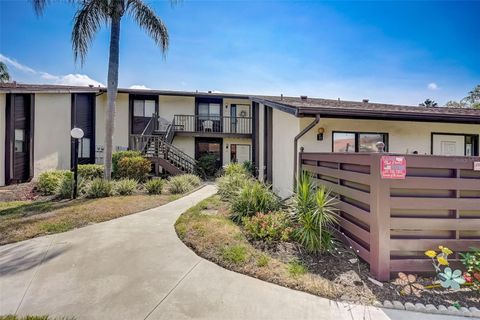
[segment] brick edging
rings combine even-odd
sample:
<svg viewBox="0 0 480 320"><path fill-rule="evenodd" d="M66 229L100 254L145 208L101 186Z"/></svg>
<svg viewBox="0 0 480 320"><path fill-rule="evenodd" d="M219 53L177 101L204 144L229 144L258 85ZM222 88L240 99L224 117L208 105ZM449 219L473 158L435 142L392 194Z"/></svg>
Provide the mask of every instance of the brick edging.
<svg viewBox="0 0 480 320"><path fill-rule="evenodd" d="M448 307L448 308L443 305L436 306L431 304L425 305L421 303L416 303L414 304L410 302L403 303L399 301L392 301L386 300L382 303L378 301L373 304L374 306L382 308L391 309L411 311L424 313L435 314L449 315L456 316L461 316L475 318L480 318L480 310L475 307L465 308L467 307L462 307L458 309L452 306Z"/></svg>

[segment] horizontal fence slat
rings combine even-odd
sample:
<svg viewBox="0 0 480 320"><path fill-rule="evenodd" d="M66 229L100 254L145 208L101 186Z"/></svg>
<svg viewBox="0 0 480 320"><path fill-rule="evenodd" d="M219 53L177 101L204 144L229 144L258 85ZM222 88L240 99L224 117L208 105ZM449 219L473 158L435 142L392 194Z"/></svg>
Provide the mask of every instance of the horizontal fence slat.
<svg viewBox="0 0 480 320"><path fill-rule="evenodd" d="M361 165L370 166L370 154L358 154L350 153L346 154L338 153L310 153L306 152L301 154L301 159L304 160L322 161L329 162L344 163Z"/></svg>
<svg viewBox="0 0 480 320"><path fill-rule="evenodd" d="M338 219L339 225L353 235L366 243L370 243L370 233L362 228L351 222L342 217L338 217Z"/></svg>
<svg viewBox="0 0 480 320"><path fill-rule="evenodd" d="M480 179L471 179L449 178L420 177L406 177L406 180L392 180L390 183L391 188L419 189L449 190L480 190Z"/></svg>
<svg viewBox="0 0 480 320"><path fill-rule="evenodd" d="M472 247L480 247L480 239L390 239L390 251L423 251L431 249L437 249L440 244L447 247L454 251L458 251L467 250Z"/></svg>
<svg viewBox="0 0 480 320"><path fill-rule="evenodd" d="M404 218L391 218L390 227L392 229L422 230L456 230L460 231L465 230L480 230L480 219L459 219L451 218L453 219L437 218L416 218L406 217Z"/></svg>
<svg viewBox="0 0 480 320"><path fill-rule="evenodd" d="M369 205L370 201L370 194L365 192L354 189L344 186L332 183L328 181L319 179L313 179L317 184L326 186L326 187L331 189L334 192L345 196L364 203Z"/></svg>
<svg viewBox="0 0 480 320"><path fill-rule="evenodd" d="M370 223L371 217L369 212L343 201L339 201L335 206L336 207L340 210L345 212L345 213L350 215L368 225L370 225Z"/></svg>
<svg viewBox="0 0 480 320"><path fill-rule="evenodd" d="M341 170L324 167L315 166L309 165L303 165L303 169L314 173L321 174L345 180L351 181L362 184L369 185L370 183L370 175L368 174L360 173L351 171Z"/></svg>
<svg viewBox="0 0 480 320"><path fill-rule="evenodd" d="M434 273L434 269L431 260L425 259L392 259L390 262L390 272L425 272ZM451 267L456 268L461 267L461 263L452 259L449 259L449 262L451 262Z"/></svg>
<svg viewBox="0 0 480 320"><path fill-rule="evenodd" d="M390 197L390 205L392 209L422 209L426 210L431 209L468 210L478 210L480 207L480 198L437 198L415 197Z"/></svg>
<svg viewBox="0 0 480 320"><path fill-rule="evenodd" d="M408 156L402 155L406 157L407 167L418 168L424 168L447 169L468 169L473 170L473 162L480 161L480 157L466 157L446 156L421 155L423 156L406 155Z"/></svg>

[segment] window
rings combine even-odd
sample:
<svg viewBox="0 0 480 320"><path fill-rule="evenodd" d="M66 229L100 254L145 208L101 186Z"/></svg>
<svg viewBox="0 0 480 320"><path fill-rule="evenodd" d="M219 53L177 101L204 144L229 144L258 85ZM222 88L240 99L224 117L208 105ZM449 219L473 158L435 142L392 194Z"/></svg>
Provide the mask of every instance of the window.
<svg viewBox="0 0 480 320"><path fill-rule="evenodd" d="M153 100L134 100L133 105L133 113L135 117L151 117L155 112L155 101Z"/></svg>
<svg viewBox="0 0 480 320"><path fill-rule="evenodd" d="M377 143L382 142L386 145L384 151L388 151L388 133L369 133L347 132L333 132L333 146L332 148L333 152L378 152Z"/></svg>
<svg viewBox="0 0 480 320"><path fill-rule="evenodd" d="M198 106L198 114L200 119L206 119L214 117L219 117L220 115L220 111L221 105L218 103L199 103Z"/></svg>
<svg viewBox="0 0 480 320"><path fill-rule="evenodd" d="M79 142L78 153L78 157L81 158L90 158L90 139L88 138L82 138Z"/></svg>
<svg viewBox="0 0 480 320"><path fill-rule="evenodd" d="M15 129L15 142L14 146L15 148L15 152L19 152L20 153L25 152L25 130L23 129Z"/></svg>
<svg viewBox="0 0 480 320"><path fill-rule="evenodd" d="M479 152L479 136L470 134L442 133L432 133L432 137L431 154L435 155L456 156L478 156Z"/></svg>
<svg viewBox="0 0 480 320"><path fill-rule="evenodd" d="M250 145L244 144L230 144L230 161L233 162L243 163L246 161L250 161Z"/></svg>

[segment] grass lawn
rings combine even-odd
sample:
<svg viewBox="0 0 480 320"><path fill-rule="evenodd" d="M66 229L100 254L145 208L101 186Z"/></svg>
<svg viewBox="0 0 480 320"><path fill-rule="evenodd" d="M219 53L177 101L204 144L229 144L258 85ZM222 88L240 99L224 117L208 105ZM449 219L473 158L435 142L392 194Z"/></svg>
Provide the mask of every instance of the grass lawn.
<svg viewBox="0 0 480 320"><path fill-rule="evenodd" d="M185 243L201 256L226 268L264 280L329 298L338 298L341 293L340 286L318 275L310 273L301 263L295 260L283 262L252 246L239 227L228 218L229 209L226 203L222 202L218 196L214 196L196 205L180 216L175 225L178 236Z"/></svg>
<svg viewBox="0 0 480 320"><path fill-rule="evenodd" d="M138 212L165 204L182 196L180 195L143 195L119 196L95 199L85 199L58 201L18 201L4 202L0 203L0 245L20 241L38 236L49 234L62 232L91 224L109 220Z"/></svg>

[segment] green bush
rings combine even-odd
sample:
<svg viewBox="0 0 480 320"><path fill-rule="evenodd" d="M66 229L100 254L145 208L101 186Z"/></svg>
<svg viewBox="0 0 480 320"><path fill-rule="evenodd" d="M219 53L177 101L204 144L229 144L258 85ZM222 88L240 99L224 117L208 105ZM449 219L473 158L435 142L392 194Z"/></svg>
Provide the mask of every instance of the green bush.
<svg viewBox="0 0 480 320"><path fill-rule="evenodd" d="M303 172L297 183L297 189L294 196L293 207L294 218L298 226L295 232L295 236L301 245L311 252L322 252L331 250L334 244L334 238L331 229L337 222L337 209L334 207L336 199L331 196L330 192L324 186L317 188L308 173Z"/></svg>
<svg viewBox="0 0 480 320"><path fill-rule="evenodd" d="M300 261L296 260L291 260L287 265L288 271L291 276L295 278L296 278L307 273L308 270L307 269Z"/></svg>
<svg viewBox="0 0 480 320"><path fill-rule="evenodd" d="M73 182L74 184L73 178L73 174L74 173L66 171L68 172L65 172L57 188L56 193L60 198L65 199L71 199L73 195Z"/></svg>
<svg viewBox="0 0 480 320"><path fill-rule="evenodd" d="M201 184L201 180L198 176L190 174L183 174L185 175L181 175L175 176L170 178L168 186L169 191L173 194L179 194L187 192L192 190L196 187L197 187Z"/></svg>
<svg viewBox="0 0 480 320"><path fill-rule="evenodd" d="M142 182L146 180L151 170L152 166L150 161L140 156L136 156L134 157L124 157L119 160L117 165L117 169L116 178L119 179L125 178L132 179Z"/></svg>
<svg viewBox="0 0 480 320"><path fill-rule="evenodd" d="M113 153L112 156L112 176L113 178L117 178L118 166L118 162L123 158L134 157L138 157L142 155L140 151L136 151L130 150L128 151L118 151Z"/></svg>
<svg viewBox="0 0 480 320"><path fill-rule="evenodd" d="M279 241L289 241L293 230L290 219L287 213L283 212L273 212L268 214L258 213L252 217L245 217L242 219L243 225L249 237L256 240L262 240L268 243Z"/></svg>
<svg viewBox="0 0 480 320"><path fill-rule="evenodd" d="M148 193L149 194L157 195L162 193L162 191L165 181L157 178L158 179L152 179L146 182L144 186Z"/></svg>
<svg viewBox="0 0 480 320"><path fill-rule="evenodd" d="M240 174L248 175L249 173L244 165L237 163L230 163L223 167L224 175L229 176L229 175Z"/></svg>
<svg viewBox="0 0 480 320"><path fill-rule="evenodd" d="M37 181L36 186L39 192L43 195L54 195L57 191L61 181L66 173L70 172L66 170L50 170L40 174Z"/></svg>
<svg viewBox="0 0 480 320"><path fill-rule="evenodd" d="M255 174L255 167L251 161L244 161L242 165L246 171L247 172L251 175L254 176Z"/></svg>
<svg viewBox="0 0 480 320"><path fill-rule="evenodd" d="M95 164L87 164L83 165L79 165L78 168L78 176L86 180L92 180L98 178L103 178L104 172L104 167L103 165Z"/></svg>
<svg viewBox="0 0 480 320"><path fill-rule="evenodd" d="M235 174L225 175L217 179L217 183L218 193L223 200L232 200L246 184L250 181L248 176L244 174L234 173Z"/></svg>
<svg viewBox="0 0 480 320"><path fill-rule="evenodd" d="M133 194L135 190L136 190L138 186L138 182L136 180L130 179L120 179L122 180L115 181L114 184L114 188L115 194L123 196Z"/></svg>
<svg viewBox="0 0 480 320"><path fill-rule="evenodd" d="M265 213L276 211L280 208L280 200L267 186L260 182L256 181L251 181L244 186L237 195L233 198L231 208L232 206L232 220L239 222L241 221L243 217L252 216L258 212Z"/></svg>
<svg viewBox="0 0 480 320"><path fill-rule="evenodd" d="M85 192L87 198L96 198L109 197L112 193L113 187L113 183L110 181L105 180L101 179L95 179L89 182Z"/></svg>
<svg viewBox="0 0 480 320"><path fill-rule="evenodd" d="M214 177L218 169L217 168L217 156L215 155L211 155L207 154L202 156L197 160L197 164L195 170L195 172L199 175L203 177Z"/></svg>

